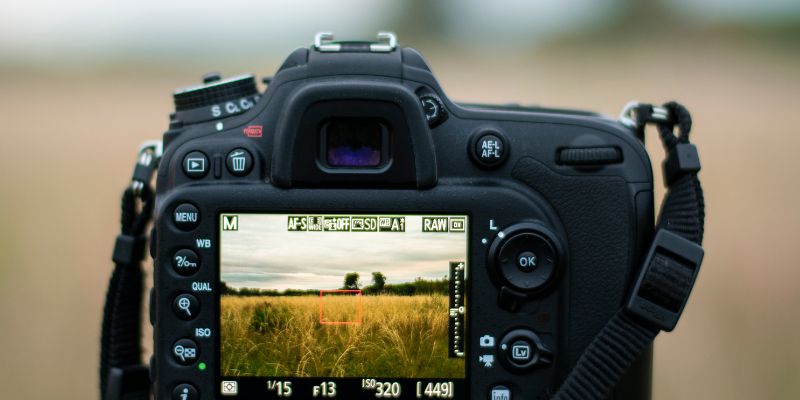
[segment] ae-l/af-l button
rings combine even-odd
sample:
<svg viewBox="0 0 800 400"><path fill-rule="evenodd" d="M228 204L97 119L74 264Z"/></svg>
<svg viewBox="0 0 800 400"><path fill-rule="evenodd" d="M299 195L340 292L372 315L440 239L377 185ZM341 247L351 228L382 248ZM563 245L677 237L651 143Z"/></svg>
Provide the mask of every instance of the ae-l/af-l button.
<svg viewBox="0 0 800 400"><path fill-rule="evenodd" d="M481 166L491 168L498 167L506 160L508 153L507 142L503 136L497 132L491 131L483 131L473 136L470 146L470 153L474 161Z"/></svg>

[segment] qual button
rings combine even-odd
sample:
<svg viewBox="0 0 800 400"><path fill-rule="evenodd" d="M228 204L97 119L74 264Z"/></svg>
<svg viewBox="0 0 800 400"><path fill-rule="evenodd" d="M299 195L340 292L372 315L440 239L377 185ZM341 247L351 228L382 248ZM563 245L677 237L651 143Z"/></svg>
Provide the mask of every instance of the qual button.
<svg viewBox="0 0 800 400"><path fill-rule="evenodd" d="M190 294L181 294L174 299L173 306L173 310L177 317L187 321L196 318L199 312L200 306L199 300L194 296Z"/></svg>

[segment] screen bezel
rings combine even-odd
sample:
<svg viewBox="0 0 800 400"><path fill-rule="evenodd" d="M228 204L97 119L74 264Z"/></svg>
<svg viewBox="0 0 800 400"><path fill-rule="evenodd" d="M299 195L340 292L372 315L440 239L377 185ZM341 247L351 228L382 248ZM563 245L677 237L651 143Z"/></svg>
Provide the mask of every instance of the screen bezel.
<svg viewBox="0 0 800 400"><path fill-rule="evenodd" d="M473 293L473 273L472 269L474 262L472 255L473 245L474 218L472 212L468 210L437 210L428 212L395 210L381 212L373 210L351 210L347 212L315 209L294 210L290 209L268 210L239 210L226 208L216 210L214 214L214 236L216 241L214 283L218 288L221 281L221 260L222 244L221 235L222 231L221 216L227 214L314 215L381 216L462 216L466 217L467 225L465 232L466 238L466 277L465 281L467 294L464 335L464 378L384 378L372 376L366 377L294 377L284 376L240 377L246 379L290 380L307 379L323 380L352 379L357 380L369 378L383 379L389 381L397 380L438 382L448 380L460 383L463 392L457 393L455 398L470 398L471 390L470 377L472 376L471 347L469 339L472 335L472 323L475 318L471 317L474 301L470 301ZM215 336L214 341L216 349L215 366L212 371L214 376L215 398L221 395L221 385L223 381L222 368L222 358L221 303L222 293L217 289L214 293L214 306L215 318L213 319Z"/></svg>

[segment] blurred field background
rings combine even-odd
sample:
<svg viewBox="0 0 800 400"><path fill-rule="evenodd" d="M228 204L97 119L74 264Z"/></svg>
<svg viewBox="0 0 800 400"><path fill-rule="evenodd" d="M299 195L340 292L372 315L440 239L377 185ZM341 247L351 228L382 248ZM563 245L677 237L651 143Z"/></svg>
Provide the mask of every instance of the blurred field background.
<svg viewBox="0 0 800 400"><path fill-rule="evenodd" d="M629 99L657 102L679 99L694 113L694 140L700 147L707 204L706 258L696 290L676 331L657 338L653 399L800 399L800 238L799 134L796 119L800 113L800 2L793 0L646 0L423 1L261 2L241 0L159 2L152 0L114 2L37 0L25 2L4 2L0 10L0 169L0 386L6 399L97 399L97 354L102 302L111 268L110 251L118 229L119 195L129 178L138 143L158 136L165 130L173 88L195 83L204 72L272 74L292 48L309 45L316 30L334 30L340 38L371 38L379 28L397 32L402 43L421 49L450 97L461 101L536 104L593 109L614 116ZM655 132L650 132L648 147L657 166L663 156Z"/></svg>

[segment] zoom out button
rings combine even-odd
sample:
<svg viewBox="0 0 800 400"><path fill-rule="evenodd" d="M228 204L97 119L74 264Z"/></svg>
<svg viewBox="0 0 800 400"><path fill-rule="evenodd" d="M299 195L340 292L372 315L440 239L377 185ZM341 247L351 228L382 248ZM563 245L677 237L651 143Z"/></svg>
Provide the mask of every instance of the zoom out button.
<svg viewBox="0 0 800 400"><path fill-rule="evenodd" d="M172 351L172 356L177 363L184 366L189 366L196 362L199 356L199 349L197 345L193 340L184 338L174 343Z"/></svg>

